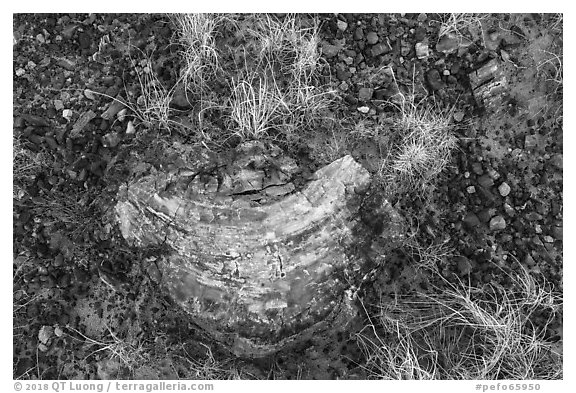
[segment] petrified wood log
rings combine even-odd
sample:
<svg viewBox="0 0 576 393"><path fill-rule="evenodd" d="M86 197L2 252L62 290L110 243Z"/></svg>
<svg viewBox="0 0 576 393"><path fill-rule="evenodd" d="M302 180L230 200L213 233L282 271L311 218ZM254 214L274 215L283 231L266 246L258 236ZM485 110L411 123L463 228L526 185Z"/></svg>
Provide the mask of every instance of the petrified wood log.
<svg viewBox="0 0 576 393"><path fill-rule="evenodd" d="M115 211L122 234L127 241L138 246L168 244L174 251L161 265L162 283L174 300L191 314L196 322L218 340L229 345L238 355L257 356L265 355L335 324L341 325L352 316L350 288L358 284L368 265L370 249L399 237L400 219L388 203L382 203L362 213L361 209L370 180L370 174L349 155L317 170L310 181L297 189L293 181L298 170L295 161L281 154L278 149L255 142L242 145L231 158L201 156L197 154L179 154L178 165L166 165L164 170L153 170L121 189Z"/></svg>
<svg viewBox="0 0 576 393"><path fill-rule="evenodd" d="M495 109L501 106L503 97L508 88L508 84L506 76L501 63L497 59L493 59L477 70L469 74L470 82L472 88L476 99L487 108L491 109Z"/></svg>

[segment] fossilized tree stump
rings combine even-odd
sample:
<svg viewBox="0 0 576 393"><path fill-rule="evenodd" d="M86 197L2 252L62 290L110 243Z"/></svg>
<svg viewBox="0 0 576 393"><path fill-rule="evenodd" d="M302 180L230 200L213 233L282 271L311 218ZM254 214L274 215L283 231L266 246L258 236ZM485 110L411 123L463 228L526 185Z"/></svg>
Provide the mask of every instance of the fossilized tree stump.
<svg viewBox="0 0 576 393"><path fill-rule="evenodd" d="M381 217L377 232L361 218L360 209L370 182L370 174L350 156L346 156L316 171L312 179L298 190L292 181L299 169L294 160L281 154L278 149L256 142L243 144L232 158L180 154L177 165L167 165L168 169L151 171L120 190L116 213L122 234L129 243L140 246L167 244L174 250L161 265L162 283L174 300L191 314L197 324L203 327L218 340L227 344L239 355L262 356L281 348L290 342L305 338L336 323L341 324L352 316L348 290L360 279L373 240L365 240L372 236L390 242L400 235L400 218L386 202L364 215Z"/></svg>

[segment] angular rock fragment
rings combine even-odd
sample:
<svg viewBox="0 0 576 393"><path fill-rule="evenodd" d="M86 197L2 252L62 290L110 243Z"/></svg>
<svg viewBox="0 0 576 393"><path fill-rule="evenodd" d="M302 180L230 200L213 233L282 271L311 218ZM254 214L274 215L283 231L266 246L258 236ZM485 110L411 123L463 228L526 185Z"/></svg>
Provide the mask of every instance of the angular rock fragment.
<svg viewBox="0 0 576 393"><path fill-rule="evenodd" d="M105 112L102 113L101 118L106 119L104 120L109 120L113 119L113 117L117 115L118 112L124 108L126 108L124 104L118 100L113 100Z"/></svg>
<svg viewBox="0 0 576 393"><path fill-rule="evenodd" d="M153 169L121 189L115 209L121 233L129 243L137 246L168 245L173 251L165 259L156 261L161 275L161 284L176 302L190 313L195 323L241 356L264 356L295 342L302 341L323 330L345 325L354 315L351 299L352 285L358 285L368 269L402 233L401 219L388 203L370 199L366 193L370 183L370 174L350 156L346 156L318 170L307 184L295 187L298 168L295 161L274 148L258 142L241 145L231 157L217 157L184 149L166 157L178 156L177 164L162 163L163 170Z"/></svg>
<svg viewBox="0 0 576 393"><path fill-rule="evenodd" d="M419 59L423 59L428 57L429 55L429 48L427 43L425 42L419 42L415 44L415 49L417 58Z"/></svg>
<svg viewBox="0 0 576 393"><path fill-rule="evenodd" d="M469 74L470 82L474 92L475 97L488 108L497 108L502 102L503 93L507 90L507 79L501 68L500 62L496 59L493 59L479 69Z"/></svg>
<svg viewBox="0 0 576 393"><path fill-rule="evenodd" d="M74 125L70 133L70 137L73 138L79 136L84 128L90 121L96 117L96 114L91 110L87 110L89 111L84 112L78 119Z"/></svg>
<svg viewBox="0 0 576 393"><path fill-rule="evenodd" d="M441 36L441 37L436 45L436 50L445 54L449 54L454 53L457 51L463 51L473 44L469 39L453 33L448 33Z"/></svg>

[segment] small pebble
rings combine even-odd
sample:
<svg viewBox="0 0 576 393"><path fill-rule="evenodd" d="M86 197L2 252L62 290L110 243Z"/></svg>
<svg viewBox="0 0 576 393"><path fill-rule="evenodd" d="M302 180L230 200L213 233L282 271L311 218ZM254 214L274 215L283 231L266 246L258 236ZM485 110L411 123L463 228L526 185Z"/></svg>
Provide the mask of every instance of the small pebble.
<svg viewBox="0 0 576 393"><path fill-rule="evenodd" d="M416 56L417 54L418 59L423 59L429 56L429 48L427 43L423 43L419 42L415 45Z"/></svg>
<svg viewBox="0 0 576 393"><path fill-rule="evenodd" d="M526 218L530 221L539 221L543 219L542 215L541 215L536 212L533 211L526 214Z"/></svg>
<svg viewBox="0 0 576 393"><path fill-rule="evenodd" d="M493 217L490 221L490 222L489 226L492 231L502 230L506 228L506 224L505 219L501 216L497 216Z"/></svg>
<svg viewBox="0 0 576 393"><path fill-rule="evenodd" d="M540 139L538 135L529 135L525 137L524 149L532 149L538 146Z"/></svg>
<svg viewBox="0 0 576 393"><path fill-rule="evenodd" d="M72 117L73 113L74 112L70 109L65 109L62 111L62 115L66 120L70 121Z"/></svg>
<svg viewBox="0 0 576 393"><path fill-rule="evenodd" d="M466 190L469 194L474 194L476 191L475 186L471 185L472 186L468 186Z"/></svg>
<svg viewBox="0 0 576 393"><path fill-rule="evenodd" d="M123 108L117 113L117 117L118 121L123 122L126 116L127 112L127 108Z"/></svg>
<svg viewBox="0 0 576 393"><path fill-rule="evenodd" d="M468 258L462 256L457 258L457 266L460 272L460 274L465 275L469 274L472 270L472 264Z"/></svg>
<svg viewBox="0 0 576 393"><path fill-rule="evenodd" d="M85 89L84 92L84 96L89 99L91 100L95 100L96 98L95 94L92 90L88 89Z"/></svg>
<svg viewBox="0 0 576 393"><path fill-rule="evenodd" d="M488 175L483 175L478 178L478 184L485 188L490 188L492 185L493 187L494 182Z"/></svg>
<svg viewBox="0 0 576 393"><path fill-rule="evenodd" d="M379 40L379 39L378 35L374 32L369 32L366 36L367 42L372 45L377 43Z"/></svg>
<svg viewBox="0 0 576 393"><path fill-rule="evenodd" d="M508 215L512 217L515 215L515 211L513 207L507 203L506 202L503 206L506 213Z"/></svg>
<svg viewBox="0 0 576 393"><path fill-rule="evenodd" d="M531 267L535 265L535 262L533 258L530 254L527 254L525 258L524 262L527 266Z"/></svg>
<svg viewBox="0 0 576 393"><path fill-rule="evenodd" d="M58 254L55 258L53 262L53 266L58 267L62 266L64 263L64 258L62 254Z"/></svg>
<svg viewBox="0 0 576 393"><path fill-rule="evenodd" d="M54 334L58 337L62 337L62 336L64 333L63 329L59 326L56 326L54 329Z"/></svg>
<svg viewBox="0 0 576 393"><path fill-rule="evenodd" d="M126 131L125 131L127 135L129 135L134 134L136 130L134 125L132 121L133 120L130 120L127 125Z"/></svg>
<svg viewBox="0 0 576 393"><path fill-rule="evenodd" d="M499 192L501 196L505 197L509 195L511 190L510 186L505 182L503 182L498 188Z"/></svg>
<svg viewBox="0 0 576 393"><path fill-rule="evenodd" d="M38 339L41 343L46 344L49 342L52 337L54 333L54 329L50 326L44 325L46 326L42 326L38 334Z"/></svg>
<svg viewBox="0 0 576 393"><path fill-rule="evenodd" d="M500 178L500 174L495 170L492 168L488 168L487 171L488 175L494 180L498 180Z"/></svg>
<svg viewBox="0 0 576 393"><path fill-rule="evenodd" d="M462 121L464 117L464 113L460 111L454 113L453 117L456 122L460 122Z"/></svg>
<svg viewBox="0 0 576 393"><path fill-rule="evenodd" d="M367 114L369 111L369 107L365 106L361 106L363 107L358 107L357 110L362 113L365 114Z"/></svg>
<svg viewBox="0 0 576 393"><path fill-rule="evenodd" d="M359 90L358 99L362 101L369 101L372 97L373 93L373 89L372 88L368 88L364 87Z"/></svg>
<svg viewBox="0 0 576 393"><path fill-rule="evenodd" d="M563 230L561 226L554 226L552 229L552 234L556 240L562 240L563 238Z"/></svg>
<svg viewBox="0 0 576 393"><path fill-rule="evenodd" d="M479 176L483 174L483 170L482 165L480 162L475 162L472 164L472 168L473 172Z"/></svg>
<svg viewBox="0 0 576 393"><path fill-rule="evenodd" d="M477 215L471 212L470 212L468 213L467 213L463 220L463 221L467 226L472 227L477 227L481 225L481 223Z"/></svg>
<svg viewBox="0 0 576 393"><path fill-rule="evenodd" d="M561 170L563 169L563 156L560 152L559 154L555 154L555 155L551 157L550 162L552 165Z"/></svg>
<svg viewBox="0 0 576 393"><path fill-rule="evenodd" d="M338 19L337 26L340 31L344 31L346 30L348 25L345 21L339 20Z"/></svg>

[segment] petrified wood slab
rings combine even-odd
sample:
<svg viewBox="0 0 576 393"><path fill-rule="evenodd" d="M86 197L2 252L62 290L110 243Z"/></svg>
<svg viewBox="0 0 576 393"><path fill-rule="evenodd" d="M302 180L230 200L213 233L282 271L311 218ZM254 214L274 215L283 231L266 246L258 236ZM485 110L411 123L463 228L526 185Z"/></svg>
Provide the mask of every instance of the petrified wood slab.
<svg viewBox="0 0 576 393"><path fill-rule="evenodd" d="M347 293L365 271L369 250L360 248L371 247L374 229L361 219L360 208L370 181L370 174L349 155L318 170L307 184L297 190L292 180L298 169L294 161L269 147L258 142L242 145L230 163L210 162L210 158L194 158L196 163L165 171L154 170L129 184L121 190L116 210L119 225L124 238L134 245L168 244L174 251L161 265L162 282L175 301L192 314L196 323L204 328L218 340L227 344L239 355L262 356L281 348L290 342L300 340L335 323L341 324L351 317L352 308ZM399 236L400 219L388 204L383 204L370 213L380 218L377 236L392 240Z"/></svg>
<svg viewBox="0 0 576 393"><path fill-rule="evenodd" d="M469 74L470 82L476 99L487 108L494 109L500 107L502 102L503 97L508 88L508 82L501 63L497 59L493 59L477 70Z"/></svg>

